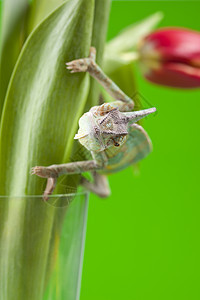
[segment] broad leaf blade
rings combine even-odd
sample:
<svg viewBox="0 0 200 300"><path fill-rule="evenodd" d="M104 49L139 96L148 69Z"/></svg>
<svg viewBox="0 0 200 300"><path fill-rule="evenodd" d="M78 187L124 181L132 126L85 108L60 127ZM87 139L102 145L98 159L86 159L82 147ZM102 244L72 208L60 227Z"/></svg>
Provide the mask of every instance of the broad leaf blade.
<svg viewBox="0 0 200 300"><path fill-rule="evenodd" d="M2 118L0 140L0 194L9 195L41 194L44 189L44 180L35 176L30 176L30 167L37 165L47 165L55 163L62 163L70 155L74 135L76 131L78 120L84 108L89 88L89 77L84 74L71 74L65 70L65 62L88 55L91 41L94 4L92 0L71 0L60 7L47 18L29 37L14 70L8 92ZM30 199L22 199L18 202L11 198L1 202L1 221L3 225L0 230L1 245L0 254L1 259L0 266L1 277L0 290L4 300L19 299L39 300L43 296L46 275L49 271L48 261L52 251L52 235L54 231L54 226L56 210L52 207L47 208L42 201L37 202ZM32 236L33 228L40 233L36 236Z"/></svg>
<svg viewBox="0 0 200 300"><path fill-rule="evenodd" d="M33 0L30 9L28 24L28 31L29 33L39 24L52 12L65 1L63 0Z"/></svg>
<svg viewBox="0 0 200 300"><path fill-rule="evenodd" d="M28 0L7 0L3 2L2 12L1 45L1 56L0 61L1 65L0 72L0 116L2 110L5 96L10 77L17 59L22 47L26 37L25 32L25 21L27 16L28 8Z"/></svg>
<svg viewBox="0 0 200 300"><path fill-rule="evenodd" d="M45 165L62 162L66 147L70 149L77 126L77 123L82 111L86 99L88 88L88 78L83 74L70 74L65 68L65 62L77 58L87 56L89 51L91 32L92 19L90 5L92 8L92 1L77 0L66 3L41 24L28 40L21 55L15 70L7 97L1 128L1 159L0 163L1 169L1 194L23 195L28 194L41 193L41 184L39 179L35 176L30 177L30 167L39 164Z"/></svg>

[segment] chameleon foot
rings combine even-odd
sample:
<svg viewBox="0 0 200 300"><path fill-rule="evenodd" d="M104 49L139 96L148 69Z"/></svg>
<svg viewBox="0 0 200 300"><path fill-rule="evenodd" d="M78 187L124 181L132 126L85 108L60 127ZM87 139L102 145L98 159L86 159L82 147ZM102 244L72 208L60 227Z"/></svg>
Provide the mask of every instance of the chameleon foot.
<svg viewBox="0 0 200 300"><path fill-rule="evenodd" d="M33 167L31 170L31 174L34 175L36 175L40 177L47 178L51 177L55 177L54 171L53 173L52 170L49 168L48 167L36 166L37 167Z"/></svg>
<svg viewBox="0 0 200 300"><path fill-rule="evenodd" d="M38 166L31 168L31 173L32 175L36 175L40 177L47 178L47 183L43 196L43 198L46 202L49 198L49 194L50 196L53 192L55 188L57 179L50 168L46 167Z"/></svg>
<svg viewBox="0 0 200 300"><path fill-rule="evenodd" d="M71 62L66 63L67 67L66 68L72 71L70 72L72 73L80 72L84 72L88 71L89 67L93 65L95 60L96 54L96 49L93 47L90 48L90 53L88 58L83 58L71 61Z"/></svg>
<svg viewBox="0 0 200 300"><path fill-rule="evenodd" d="M65 64L68 66L66 68L72 71L70 72L72 73L81 72L85 72L87 71L90 64L90 59L86 58L84 60L84 58L82 59L74 60Z"/></svg>

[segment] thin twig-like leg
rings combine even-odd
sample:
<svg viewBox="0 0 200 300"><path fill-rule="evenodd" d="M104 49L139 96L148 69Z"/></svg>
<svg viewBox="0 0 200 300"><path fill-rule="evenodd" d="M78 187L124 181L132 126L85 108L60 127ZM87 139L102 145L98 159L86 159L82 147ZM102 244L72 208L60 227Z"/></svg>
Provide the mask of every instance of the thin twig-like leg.
<svg viewBox="0 0 200 300"><path fill-rule="evenodd" d="M93 77L107 90L109 94L117 100L121 101L125 104L123 110L125 111L132 110L134 106L134 104L133 100L129 97L111 80L102 70L95 62L96 50L93 46L90 49L90 54L88 58L84 58L76 60L66 63L67 67L67 69L71 70L71 73L80 72L89 72L89 74Z"/></svg>
<svg viewBox="0 0 200 300"><path fill-rule="evenodd" d="M107 176L100 174L99 174L96 172L91 173L93 174L94 182L92 182L88 181L85 177L81 177L81 182L80 182L82 186L83 186L88 190L102 198L105 198L109 196L110 194L110 190L108 181Z"/></svg>
<svg viewBox="0 0 200 300"><path fill-rule="evenodd" d="M57 178L51 178L51 177L47 179L47 182L45 190L43 194L43 198L44 200L48 200L48 196L52 194L56 186Z"/></svg>
<svg viewBox="0 0 200 300"><path fill-rule="evenodd" d="M95 160L89 160L87 161L81 161L63 164L56 165L52 165L47 167L41 166L37 166L32 168L32 174L34 174L44 178L56 178L61 175L66 174L80 174L87 171L91 171L99 169L101 169L101 166L97 164Z"/></svg>
<svg viewBox="0 0 200 300"><path fill-rule="evenodd" d="M44 194L44 199L46 200L48 199L48 195L52 194L53 190L55 189L56 181L57 177L64 174L80 174L87 171L92 171L97 170L102 168L102 166L98 164L95 160L92 160L88 161L81 161L64 164L48 166L48 167L41 166L37 166L32 168L32 174L34 174L40 177L47 178L48 178L47 183L47 185Z"/></svg>

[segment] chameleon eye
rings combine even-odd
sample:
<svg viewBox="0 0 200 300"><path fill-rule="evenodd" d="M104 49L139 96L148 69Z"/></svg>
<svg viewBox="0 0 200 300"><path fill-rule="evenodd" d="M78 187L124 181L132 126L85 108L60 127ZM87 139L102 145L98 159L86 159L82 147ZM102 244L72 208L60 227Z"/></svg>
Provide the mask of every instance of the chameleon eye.
<svg viewBox="0 0 200 300"><path fill-rule="evenodd" d="M115 136L117 137L113 137L112 140L114 146L117 147L121 146L126 140L126 136Z"/></svg>
<svg viewBox="0 0 200 300"><path fill-rule="evenodd" d="M119 147L120 145L120 144L115 142L114 145L115 147Z"/></svg>

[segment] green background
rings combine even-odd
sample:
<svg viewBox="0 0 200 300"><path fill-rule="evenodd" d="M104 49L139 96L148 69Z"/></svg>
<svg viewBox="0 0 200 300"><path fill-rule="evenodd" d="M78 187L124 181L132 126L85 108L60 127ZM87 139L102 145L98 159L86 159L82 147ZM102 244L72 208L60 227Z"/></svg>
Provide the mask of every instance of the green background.
<svg viewBox="0 0 200 300"><path fill-rule="evenodd" d="M135 176L131 167L117 174L110 176L110 183L113 195L106 200L101 200L92 194L90 198L89 213L83 273L81 296L81 300L108 300L116 299L139 300L184 299L193 300L200 299L200 222L199 185L200 159L199 155L200 143L200 94L200 90L187 91L162 88L144 81L137 67L136 74L140 93L153 105L157 106L158 112L157 116L146 119L144 126L151 137L154 147L153 153L140 164L140 174ZM159 26L180 26L200 30L200 1L113 1L112 6L108 34L108 40L119 32L122 28L159 10L164 12L165 17Z"/></svg>

